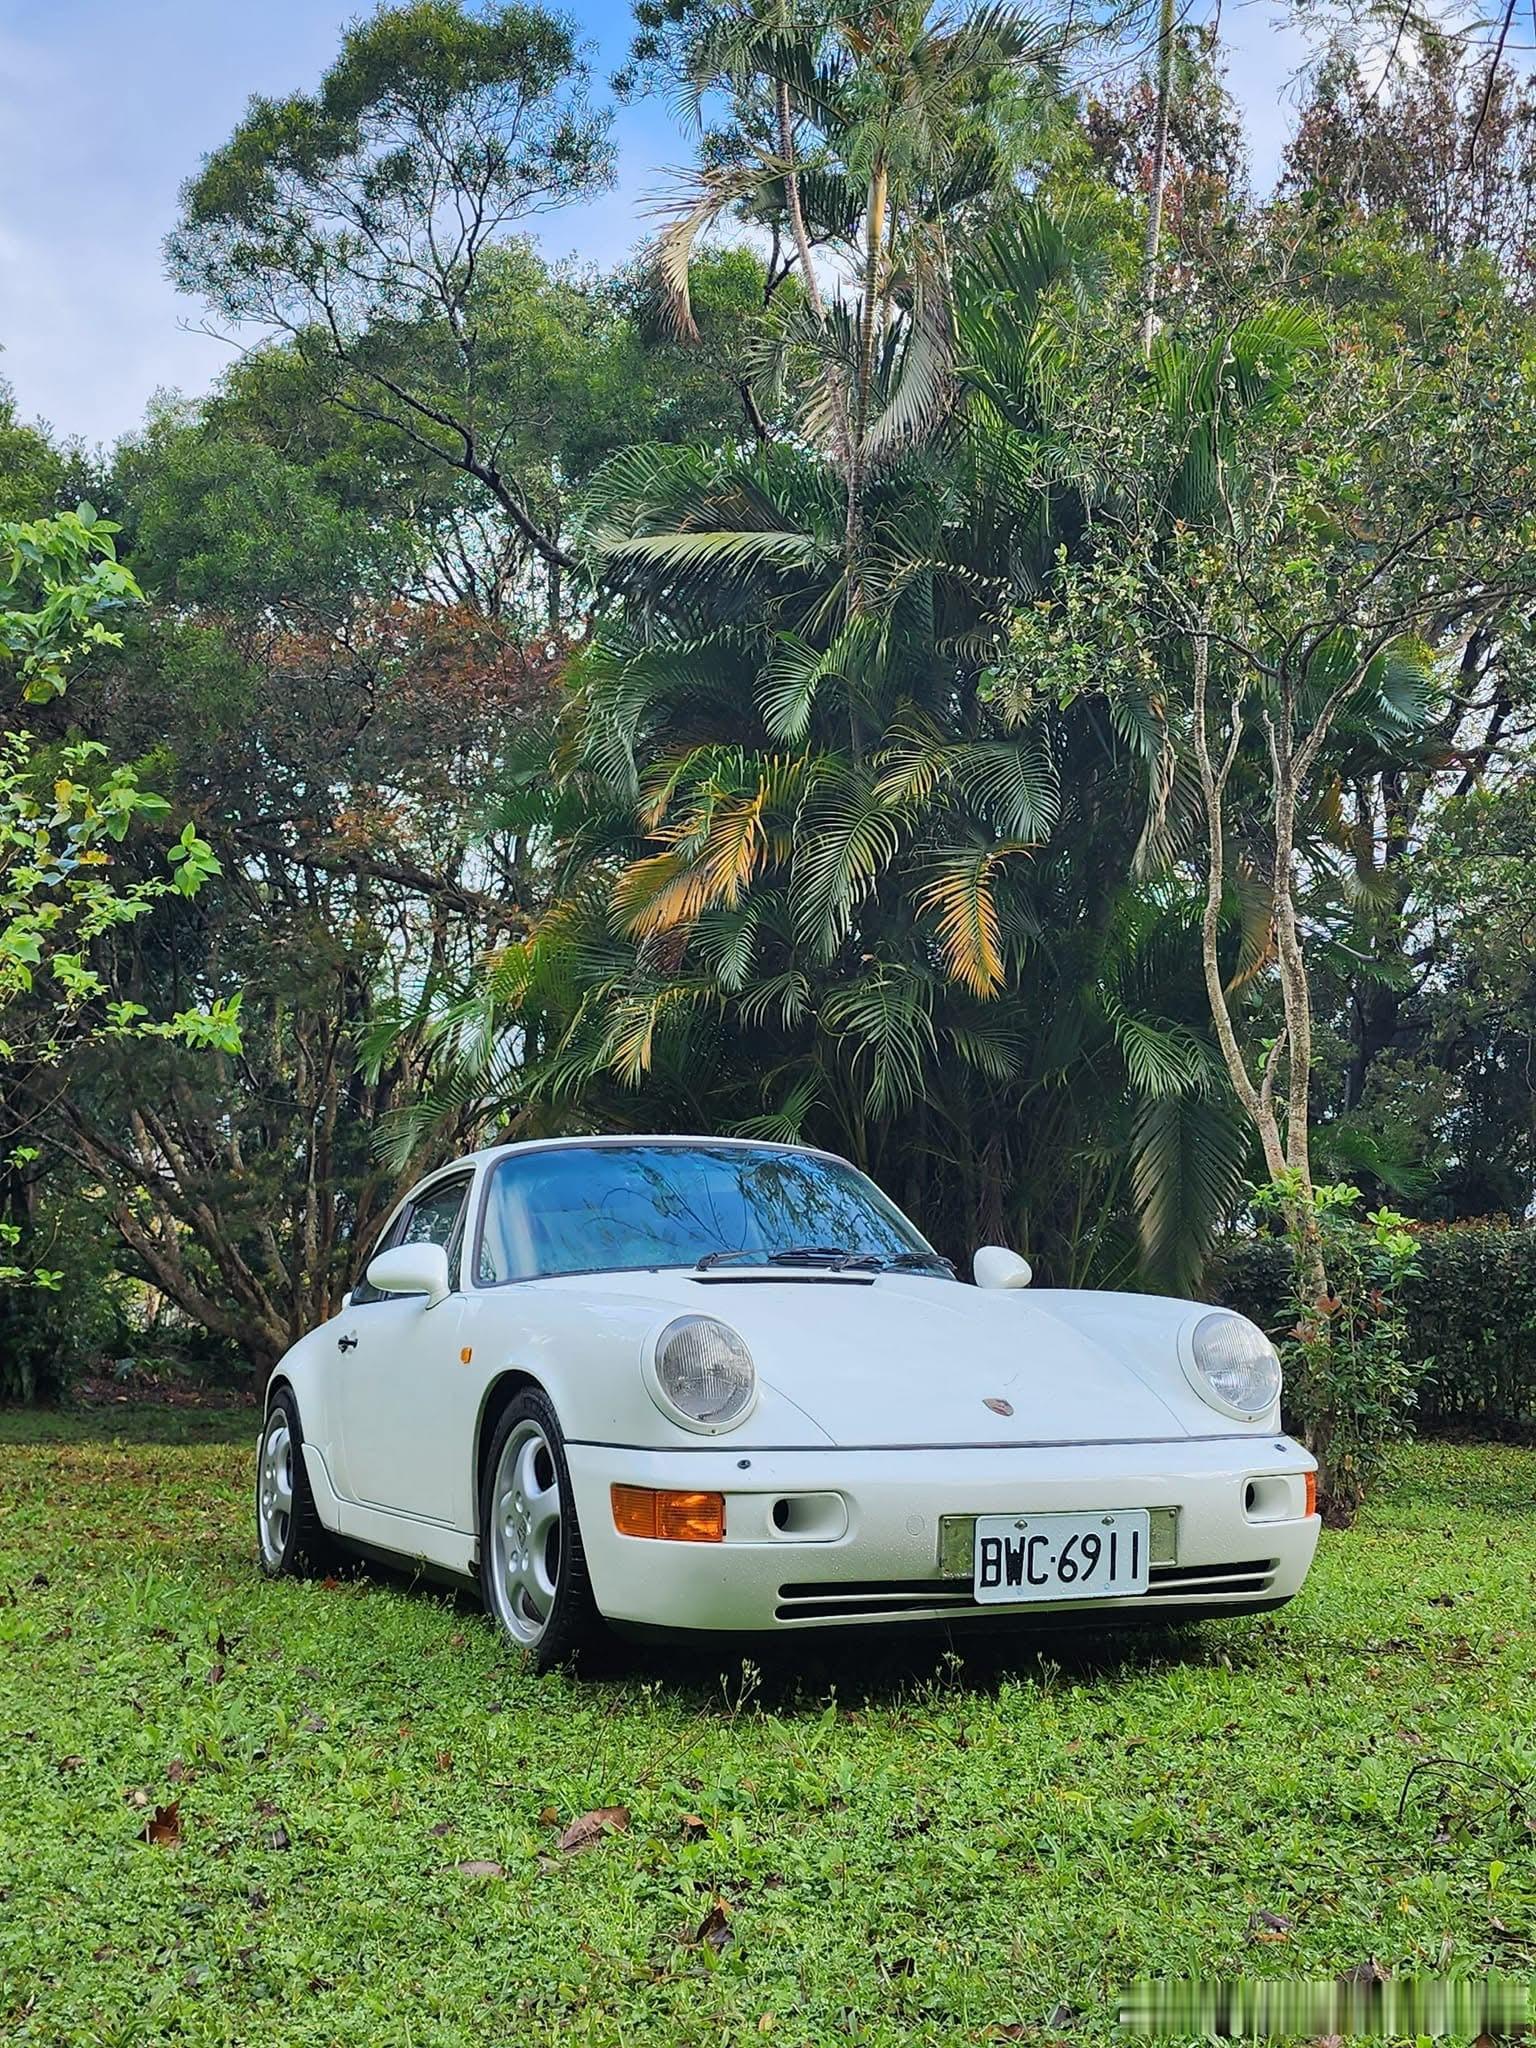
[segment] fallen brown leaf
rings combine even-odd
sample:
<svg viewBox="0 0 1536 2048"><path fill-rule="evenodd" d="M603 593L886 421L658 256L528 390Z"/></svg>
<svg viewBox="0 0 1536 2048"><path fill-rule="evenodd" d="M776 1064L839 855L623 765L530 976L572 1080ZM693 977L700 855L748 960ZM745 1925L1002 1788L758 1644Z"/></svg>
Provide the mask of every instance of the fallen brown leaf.
<svg viewBox="0 0 1536 2048"><path fill-rule="evenodd" d="M62 1758L58 1761L57 1768L61 1773L73 1771L82 1767L85 1759L75 1753Z"/></svg>
<svg viewBox="0 0 1536 2048"><path fill-rule="evenodd" d="M681 1826L686 1839L695 1840L703 1838L708 1832L708 1823L700 1816L692 1813L681 1816Z"/></svg>
<svg viewBox="0 0 1536 2048"><path fill-rule="evenodd" d="M688 1945L706 1945L717 1953L722 1952L734 1937L729 1922L731 1909L725 1900L717 1900L691 1936L686 1937Z"/></svg>
<svg viewBox="0 0 1536 2048"><path fill-rule="evenodd" d="M591 1810L574 1820L560 1836L558 1845L561 1851L568 1854L578 1853L595 1846L612 1833L626 1830L630 1823L630 1812L625 1806L609 1806Z"/></svg>
<svg viewBox="0 0 1536 2048"><path fill-rule="evenodd" d="M189 1775L188 1768L182 1759L178 1758L172 1761L167 1771L167 1778L170 1783L177 1783L184 1781Z"/></svg>
<svg viewBox="0 0 1536 2048"><path fill-rule="evenodd" d="M178 1846L182 1838L179 1801L173 1800L167 1804L156 1807L141 1832L140 1838L150 1845L169 1848Z"/></svg>
<svg viewBox="0 0 1536 2048"><path fill-rule="evenodd" d="M503 1867L497 1862L487 1859L471 1859L457 1863L455 1867L459 1873L467 1877L487 1880L501 1878L504 1874Z"/></svg>

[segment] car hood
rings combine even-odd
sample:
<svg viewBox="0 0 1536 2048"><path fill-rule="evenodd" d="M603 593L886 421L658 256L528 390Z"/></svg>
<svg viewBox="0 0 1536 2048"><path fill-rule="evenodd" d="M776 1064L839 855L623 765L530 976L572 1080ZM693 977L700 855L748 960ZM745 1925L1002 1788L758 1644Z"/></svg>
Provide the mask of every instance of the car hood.
<svg viewBox="0 0 1536 2048"><path fill-rule="evenodd" d="M1178 1332L1201 1308L1164 1298L1062 1290L987 1290L931 1277L895 1274L868 1278L736 1268L702 1277L683 1271L581 1276L582 1288L654 1304L657 1322L684 1312L711 1314L736 1327L751 1348L762 1384L798 1409L813 1427L807 1436L847 1447L952 1446L1103 1442L1229 1434L1238 1428L1198 1398L1179 1365ZM775 1440L782 1442L783 1408L776 1402ZM742 1441L760 1434L749 1422Z"/></svg>

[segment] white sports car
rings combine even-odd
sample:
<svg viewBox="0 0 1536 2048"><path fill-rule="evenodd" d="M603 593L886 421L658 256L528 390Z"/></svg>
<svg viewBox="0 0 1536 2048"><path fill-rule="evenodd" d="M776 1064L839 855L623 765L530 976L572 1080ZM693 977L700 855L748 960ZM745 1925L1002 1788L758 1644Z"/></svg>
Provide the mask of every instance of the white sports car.
<svg viewBox="0 0 1536 2048"><path fill-rule="evenodd" d="M1318 1542L1313 1459L1279 1429L1280 1364L1265 1336L1241 1316L1186 1301L1090 1291L1029 1291L1026 1261L996 1246L979 1250L968 1286L866 1177L841 1158L804 1148L701 1138L628 1137L523 1143L473 1154L431 1175L399 1205L340 1314L296 1343L272 1374L258 1454L257 1515L261 1561L270 1574L316 1568L337 1541L478 1579L490 1614L542 1667L570 1655L595 1629L773 1632L863 1623L1008 1623L1030 1618L1156 1619L1277 1607L1300 1589Z"/></svg>

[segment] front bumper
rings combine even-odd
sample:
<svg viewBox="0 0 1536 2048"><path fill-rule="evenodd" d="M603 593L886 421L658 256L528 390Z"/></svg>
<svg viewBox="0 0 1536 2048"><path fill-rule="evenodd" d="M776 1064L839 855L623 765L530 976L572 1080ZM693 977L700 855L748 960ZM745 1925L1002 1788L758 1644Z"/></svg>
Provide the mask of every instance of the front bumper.
<svg viewBox="0 0 1536 2048"><path fill-rule="evenodd" d="M1292 1439L1251 1434L1169 1442L917 1450L651 1451L571 1442L566 1453L597 1607L609 1620L651 1628L750 1632L901 1621L1019 1622L1058 1614L1118 1620L1280 1604L1301 1588L1316 1548L1320 1522L1305 1511L1305 1480L1315 1461ZM1146 1595L1064 1603L976 1604L965 1549L968 1524L978 1514L1133 1508L1153 1510L1152 1583ZM681 1543L622 1536L614 1528L609 1489L613 1484L718 1491L726 1496L726 1537L722 1543Z"/></svg>

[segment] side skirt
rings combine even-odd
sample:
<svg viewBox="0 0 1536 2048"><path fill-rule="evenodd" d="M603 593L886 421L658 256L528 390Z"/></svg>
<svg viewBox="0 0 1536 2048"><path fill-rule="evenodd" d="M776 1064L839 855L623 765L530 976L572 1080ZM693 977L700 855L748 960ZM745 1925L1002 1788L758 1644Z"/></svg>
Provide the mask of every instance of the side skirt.
<svg viewBox="0 0 1536 2048"><path fill-rule="evenodd" d="M413 1564L438 1567L460 1579L473 1579L476 1574L476 1541L469 1533L392 1511L343 1499L333 1487L323 1454L307 1439L303 1447L306 1468L319 1515L327 1530L360 1549L380 1553L409 1568Z"/></svg>

